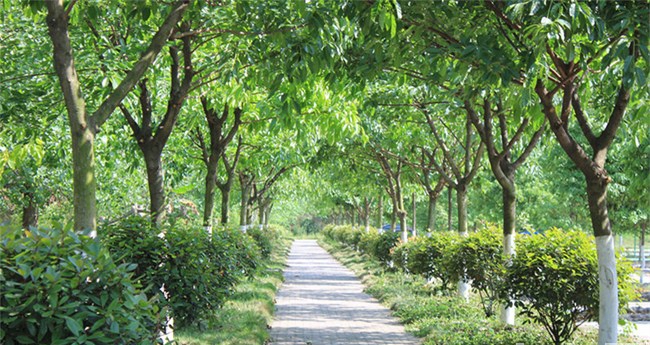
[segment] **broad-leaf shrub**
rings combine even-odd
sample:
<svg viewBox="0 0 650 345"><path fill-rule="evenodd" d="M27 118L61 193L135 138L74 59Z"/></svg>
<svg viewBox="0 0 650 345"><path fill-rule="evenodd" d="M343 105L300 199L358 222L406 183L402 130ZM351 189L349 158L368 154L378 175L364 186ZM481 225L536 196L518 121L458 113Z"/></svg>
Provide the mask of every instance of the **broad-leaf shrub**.
<svg viewBox="0 0 650 345"><path fill-rule="evenodd" d="M427 250L430 240L426 237L416 237L408 239L410 240L406 243L402 243L394 249L392 256L393 261L396 267L410 273L426 276L428 269L428 254Z"/></svg>
<svg viewBox="0 0 650 345"><path fill-rule="evenodd" d="M502 242L502 231L494 226L490 226L460 239L448 252L449 257L446 261L446 266L454 281L464 280L470 281L473 289L478 292L485 313L487 317L494 315L499 292L503 282L505 271Z"/></svg>
<svg viewBox="0 0 650 345"><path fill-rule="evenodd" d="M118 262L138 264L136 271L142 284L149 287L147 291L150 296L160 295L159 301L172 309L176 325L190 324L208 316L215 310L221 307L225 300L231 293L235 284L243 278L252 274L259 262L261 252L252 237L237 230L215 230L211 236L204 229L196 227L186 227L179 223L171 227L152 228L145 219L134 217L113 225L102 227L99 231L101 239ZM163 285L168 298L162 295L161 289Z"/></svg>
<svg viewBox="0 0 650 345"><path fill-rule="evenodd" d="M502 299L504 303L508 303L509 297L514 299L514 303L520 311L530 319L544 326L555 344L560 344L570 339L579 325L586 321L597 319L599 306L599 291L597 253L593 240L582 232L551 229L540 235L524 236L520 238L517 253L507 271ZM630 277L631 267L629 262L619 258L617 267L620 309L623 309L634 295L632 281Z"/></svg>
<svg viewBox="0 0 650 345"><path fill-rule="evenodd" d="M436 279L440 284L440 290L445 293L451 292L453 288L454 279L451 272L447 267L450 256L455 245L459 240L460 237L457 232L444 231L442 232L432 232L428 240L426 255L427 259L426 264L426 271L425 276L429 279Z"/></svg>
<svg viewBox="0 0 650 345"><path fill-rule="evenodd" d="M132 272L136 265L129 264L116 264L107 250L103 248L97 240L61 227L53 229L33 229L29 231L0 226L0 343L8 345L19 344L151 344L156 342L161 325L155 298L147 298L139 289L139 285L132 280Z"/></svg>
<svg viewBox="0 0 650 345"><path fill-rule="evenodd" d="M373 252L374 257L382 263L387 265L391 260L391 255L393 248L397 246L400 241L400 232L385 232L378 236Z"/></svg>
<svg viewBox="0 0 650 345"><path fill-rule="evenodd" d="M377 230L373 229L366 233L361 234L358 246L359 251L364 254L370 255L374 255L374 251L380 236Z"/></svg>
<svg viewBox="0 0 650 345"><path fill-rule="evenodd" d="M276 235L273 229L261 229L257 228L248 229L246 233L253 239L259 248L262 259L268 259L270 256L273 249L273 239Z"/></svg>

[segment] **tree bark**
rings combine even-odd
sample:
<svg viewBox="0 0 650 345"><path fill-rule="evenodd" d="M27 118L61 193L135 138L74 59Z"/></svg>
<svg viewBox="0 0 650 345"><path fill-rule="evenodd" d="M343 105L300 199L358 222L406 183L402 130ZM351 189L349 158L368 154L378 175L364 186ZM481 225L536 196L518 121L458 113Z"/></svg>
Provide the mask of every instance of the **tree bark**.
<svg viewBox="0 0 650 345"><path fill-rule="evenodd" d="M230 184L222 185L218 186L220 190L221 194L221 215L220 213L221 219L221 224L225 226L229 222L230 198L232 183L228 183Z"/></svg>
<svg viewBox="0 0 650 345"><path fill-rule="evenodd" d="M461 236L468 236L467 223L467 186L463 184L456 186L457 200L457 205L458 227L458 231Z"/></svg>
<svg viewBox="0 0 650 345"><path fill-rule="evenodd" d="M398 208L394 201L393 200L392 205L391 221L390 226L390 231L393 232L396 230L396 226L398 218Z"/></svg>
<svg viewBox="0 0 650 345"><path fill-rule="evenodd" d="M145 162L147 174L147 179L150 198L150 211L152 224L157 225L161 223L164 216L165 197L164 192L164 181L161 157L161 152L156 152L152 150L145 150L142 146L143 153L145 157Z"/></svg>
<svg viewBox="0 0 650 345"><path fill-rule="evenodd" d="M364 218L365 232L368 233L370 232L370 202L368 199L368 197L365 197L364 200Z"/></svg>
<svg viewBox="0 0 650 345"><path fill-rule="evenodd" d="M452 209L453 211L452 204L452 187L448 185L447 206L447 227L448 231L452 231Z"/></svg>
<svg viewBox="0 0 650 345"><path fill-rule="evenodd" d="M29 190L23 193L23 201L24 203L22 213L22 225L23 229L29 230L31 228L36 228L38 225L38 204L36 203L35 196L33 191L31 191L32 186L28 184L27 189Z"/></svg>
<svg viewBox="0 0 650 345"><path fill-rule="evenodd" d="M417 236L417 232L416 228L417 224L416 205L416 194L415 191L412 195L412 212L413 232L413 237Z"/></svg>
<svg viewBox="0 0 650 345"><path fill-rule="evenodd" d="M515 191L502 188L503 204L503 252L506 257L510 257L515 255L516 212L516 198ZM515 307L501 306L501 321L505 324L514 325L515 321Z"/></svg>
<svg viewBox="0 0 650 345"><path fill-rule="evenodd" d="M377 229L380 231L383 225L383 198L380 192L378 199L377 221Z"/></svg>
<svg viewBox="0 0 650 345"><path fill-rule="evenodd" d="M435 230L436 207L437 205L437 196L435 196L429 195L428 205L427 222L427 229L431 232Z"/></svg>
<svg viewBox="0 0 650 345"><path fill-rule="evenodd" d="M207 162L207 168L205 180L204 210L203 219L203 224L206 229L212 229L212 217L214 206L217 172L218 162L215 160L211 160Z"/></svg>
<svg viewBox="0 0 650 345"><path fill-rule="evenodd" d="M249 207L248 207L250 196L252 189L252 176L245 173L240 173L239 177L241 189L240 220L240 226L243 231L245 231L247 227L249 218Z"/></svg>

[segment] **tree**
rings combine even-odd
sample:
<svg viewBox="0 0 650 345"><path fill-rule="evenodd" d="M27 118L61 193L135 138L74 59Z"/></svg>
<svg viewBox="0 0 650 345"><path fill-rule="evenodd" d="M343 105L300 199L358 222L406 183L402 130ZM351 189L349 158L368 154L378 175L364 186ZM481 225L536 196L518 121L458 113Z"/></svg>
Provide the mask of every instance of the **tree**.
<svg viewBox="0 0 650 345"><path fill-rule="evenodd" d="M241 154L242 144L241 136L239 136L237 142L237 146L234 154L229 158L226 150L222 155L222 161L226 176L224 179L217 178L216 184L220 191L222 196L221 203L221 224L225 226L229 221L230 197L232 186L235 180L235 175Z"/></svg>
<svg viewBox="0 0 650 345"><path fill-rule="evenodd" d="M242 122L242 109L237 106L231 114L229 104L224 105L222 114L219 116L214 106L211 106L206 97L201 97L202 108L208 123L210 138L209 144L206 144L199 129L196 130L196 136L202 155L202 159L206 166L207 170L205 180L205 197L203 219L204 227L211 232L212 214L214 207L214 199L215 187L217 187L217 171L220 161L224 155L228 144L232 141ZM234 117L233 122L229 129L225 127L229 117ZM229 193L223 193L222 196L229 197ZM221 205L228 208L228 199L225 205ZM238 150L242 147L239 143ZM232 166L229 173L232 174ZM232 179L229 174L228 180Z"/></svg>
<svg viewBox="0 0 650 345"><path fill-rule="evenodd" d="M418 168L421 172L421 174L416 175L418 180L426 192L428 198L427 221L427 229L430 233L435 230L436 216L436 209L437 201L446 186L446 181L442 176L438 176L436 184L432 185L432 173L435 170L433 156L426 148L422 147L421 152L422 154L419 161Z"/></svg>
<svg viewBox="0 0 650 345"><path fill-rule="evenodd" d="M391 231L395 231L395 218L399 219L400 227L402 233L401 238L405 244L408 240L408 231L406 221L407 212L404 205L404 198L401 177L402 179L402 171L404 164L399 158L392 166L389 154L386 150L379 148L374 148L374 156L386 178L387 182L386 190L392 201L393 215L391 223Z"/></svg>
<svg viewBox="0 0 650 345"><path fill-rule="evenodd" d="M529 123L529 118L525 116L510 138L508 128L514 128L508 124L508 118L501 99L497 103L496 113L498 118L498 133L493 129L493 106L491 101L485 98L482 109L483 115L481 120L472 104L468 100L463 103L469 119L471 120L487 150L487 154L492 172L502 189L503 211L503 253L507 256L515 255L516 206L516 197L515 174L516 170L528 157L539 140L544 130L545 122L533 134L523 150L517 158L512 157L514 148L521 139ZM514 324L515 313L513 308L504 308L501 315L502 321L508 324ZM497 149L498 141L494 136L499 133L501 150Z"/></svg>
<svg viewBox="0 0 650 345"><path fill-rule="evenodd" d="M99 129L144 74L165 44L175 26L181 19L189 4L185 1L178 1L172 7L170 12L157 32L151 39L150 44L119 84L94 112L89 115L86 109L86 102L82 93L80 80L74 62L74 57L69 30L69 16L76 2L70 2L66 9L62 0L50 0L45 2L47 9L47 23L49 35L53 45L53 62L64 98L68 116L72 142L74 205L74 215L75 229L80 230L87 229L96 230L96 191L94 145L95 137Z"/></svg>
<svg viewBox="0 0 650 345"><path fill-rule="evenodd" d="M648 89L635 90L634 85L644 85L650 59L648 52L648 18L650 7L647 2L638 2L589 4L585 3L573 4L558 2L549 3L527 13L522 5L512 8L511 16L517 21L502 18L512 34L521 37L521 32L528 31L526 45L537 58L534 65L538 70L536 77L530 81L538 97L555 138L567 155L584 176L593 232L597 242L600 298L599 325L599 344L616 343L618 331L618 303L616 261L614 253L614 244L607 203L607 192L611 179L605 167L607 153L631 101L635 102L632 91L637 91L637 96ZM572 116L577 123L581 137L569 127ZM491 10L498 15L502 13L499 4L490 4ZM553 13L553 19L546 18L546 13ZM598 135L594 128L604 128ZM595 124L602 119L601 125Z"/></svg>
<svg viewBox="0 0 650 345"><path fill-rule="evenodd" d="M192 66L192 53L191 40L190 36L181 37L183 62L182 69L179 60L179 48L174 45L170 46L169 51L171 60L170 75L170 92L165 113L159 124L152 126L154 107L147 84L149 80L143 79L139 82L140 94L139 98L141 117L140 123L137 122L127 107L121 104L120 108L144 157L147 174L147 180L149 188L151 220L153 225L160 224L164 215L165 198L164 185L164 178L162 162L162 153L176 123L183 104L189 93L195 72ZM187 24L183 24L186 32L189 28ZM183 71L182 80L179 71Z"/></svg>
<svg viewBox="0 0 650 345"><path fill-rule="evenodd" d="M468 186L478 171L485 146L481 141L477 146L473 139L473 131L469 116L465 119L465 134L464 143L459 142L459 138L456 138L452 135L448 141L455 142L453 148L459 148L461 152L460 155L454 154L444 140L433 118L427 109L421 109L432 132L438 146L442 152L443 163L438 163L434 157L435 153L431 153L430 160L440 175L445 179L446 183L456 191L458 222L458 232L463 236L467 236L467 190ZM463 280L458 281L458 291L459 295L467 299L469 291L469 284ZM439 121L444 124L443 120L439 119ZM448 170L452 174L447 174ZM460 157L460 159L453 158Z"/></svg>

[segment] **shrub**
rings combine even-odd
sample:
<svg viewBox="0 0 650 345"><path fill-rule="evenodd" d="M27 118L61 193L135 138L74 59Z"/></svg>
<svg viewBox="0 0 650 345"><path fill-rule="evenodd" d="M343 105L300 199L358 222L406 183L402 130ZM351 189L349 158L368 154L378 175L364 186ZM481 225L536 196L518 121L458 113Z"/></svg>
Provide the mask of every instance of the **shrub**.
<svg viewBox="0 0 650 345"><path fill-rule="evenodd" d="M374 255L373 253L379 239L379 234L377 230L371 229L370 233L362 233L359 240L358 247L359 251L365 254L370 255Z"/></svg>
<svg viewBox="0 0 650 345"><path fill-rule="evenodd" d="M392 249L399 243L400 239L400 232L385 232L380 235L375 243L375 246L373 250L373 254L376 259L382 263L386 265L390 262L391 258Z"/></svg>
<svg viewBox="0 0 650 345"><path fill-rule="evenodd" d="M458 233L445 231L446 232L433 232L427 242L427 246L426 259L427 257L426 277L436 279L440 282L440 289L444 292L449 292L453 289L451 285L454 281L451 271L448 268L448 263L453 252L454 245L459 241L460 237Z"/></svg>
<svg viewBox="0 0 650 345"><path fill-rule="evenodd" d="M238 229L224 229L222 230L213 232L211 242L213 255L212 259L220 272L223 271L222 278L226 279L226 273L229 274L231 283L227 284L228 288L232 287L241 277L251 277L261 262L260 254L260 249L255 242L255 240Z"/></svg>
<svg viewBox="0 0 650 345"><path fill-rule="evenodd" d="M165 282L162 276L159 272L169 257L169 251L164 237L158 235L161 230L151 226L151 222L148 218L136 216L132 216L115 223L98 227L98 235L103 245L107 247L117 262L124 263L135 264L135 276L142 285L150 287L149 294L154 295L158 293L160 288Z"/></svg>
<svg viewBox="0 0 650 345"><path fill-rule="evenodd" d="M488 227L461 239L450 251L447 263L447 267L452 276L453 280L458 281L462 279L466 281L471 281L471 285L474 290L478 292L486 316L494 315L498 298L498 294L504 278L505 270L502 245L502 231L496 227Z"/></svg>
<svg viewBox="0 0 650 345"><path fill-rule="evenodd" d="M163 305L171 308L177 325L191 324L211 314L210 312L220 308L236 283L245 276L252 274L259 262L260 250L252 238L237 230L220 230L213 233L212 237L201 228L195 227L184 228L180 223L170 228L152 228L146 219L134 217L113 225L99 229L100 236L117 261L127 264L136 263L138 278L142 284L148 286L148 296L160 295L159 299ZM160 290L163 285L168 295L165 299ZM159 231L164 231L164 236L159 236Z"/></svg>
<svg viewBox="0 0 650 345"><path fill-rule="evenodd" d="M535 322L544 326L554 343L559 344L570 339L579 325L588 320L594 320L598 317L599 301L599 291L597 255L593 240L583 233L575 231L565 232L558 229L551 229L540 235L526 236L519 241L517 254L508 268L502 300L507 303L509 296L515 300L515 305L520 308L520 312ZM634 295L632 281L630 277L631 267L630 263L619 258L617 267L620 305L622 310Z"/></svg>
<svg viewBox="0 0 650 345"><path fill-rule="evenodd" d="M132 272L136 265L129 264L116 265L108 251L104 249L96 239L59 227L49 230L41 229L25 230L0 227L1 242L0 263L0 343L9 345L18 344L79 344L84 343L107 344L151 344L156 342L161 324L155 299L148 299L139 289L139 285L132 280Z"/></svg>
<svg viewBox="0 0 650 345"><path fill-rule="evenodd" d="M270 256L273 249L273 238L276 234L270 229L264 229L264 230L257 228L248 229L246 233L253 239L259 248L262 259L268 259Z"/></svg>
<svg viewBox="0 0 650 345"><path fill-rule="evenodd" d="M409 273L426 276L428 265L427 247L428 247L430 240L426 237L416 237L409 239L409 242L401 244L395 248L392 257L395 266Z"/></svg>

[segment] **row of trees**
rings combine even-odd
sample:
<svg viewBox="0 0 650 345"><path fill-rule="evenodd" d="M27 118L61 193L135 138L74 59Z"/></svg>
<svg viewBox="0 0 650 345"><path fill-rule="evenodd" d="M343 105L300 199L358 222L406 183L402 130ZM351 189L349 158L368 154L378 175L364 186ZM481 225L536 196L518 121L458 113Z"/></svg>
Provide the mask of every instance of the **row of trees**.
<svg viewBox="0 0 650 345"><path fill-rule="evenodd" d="M607 194L614 174L615 211L621 224L647 227L647 143L648 2L454 2L436 3L381 0L367 2L177 1L166 5L115 0L100 3L54 0L3 4L2 24L1 109L2 207L8 215L19 215L25 227L36 225L38 210L49 209L49 219L73 217L76 229L95 229L98 217L116 218L136 201L147 204L153 225L161 223L172 202L185 213L197 203L203 210L202 224L210 230L214 222L215 191L221 191L220 223L229 223L232 187L239 182L240 225L250 225L255 208L260 223L268 222L270 210L297 208L288 200L317 201L321 215L340 213L342 208L354 209L368 225L372 209L391 209L393 229L399 223L406 241L409 193L423 189L428 205L427 229L435 227L439 199L446 187L449 201L455 191L457 231L468 232L468 193L482 199L482 212L494 219L489 191L500 190L505 254L513 255L518 195L542 209L549 198L564 206L570 204L548 192L549 186L565 192L576 218L583 213L576 208L586 193L590 223L598 244L601 286L601 343L616 342L616 276ZM518 191L515 172L525 169L524 184L535 185L534 191ZM301 196L301 183L309 187L310 197ZM505 322L513 322L512 310L503 314ZM451 224L451 201L444 212ZM294 181L281 182L291 170ZM577 188L580 178L587 188ZM608 152L612 162L606 171Z"/></svg>

